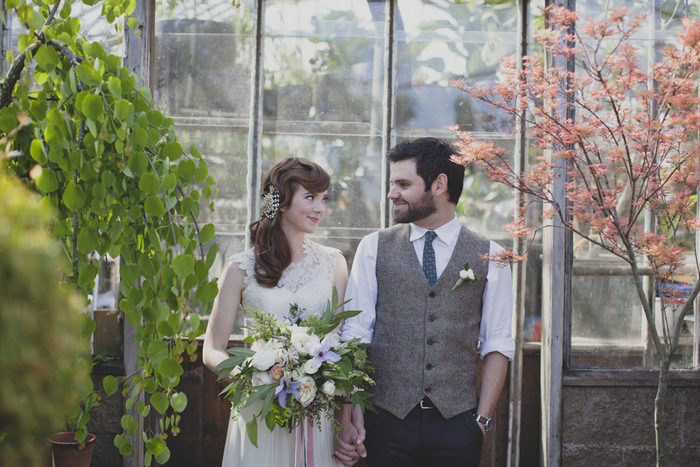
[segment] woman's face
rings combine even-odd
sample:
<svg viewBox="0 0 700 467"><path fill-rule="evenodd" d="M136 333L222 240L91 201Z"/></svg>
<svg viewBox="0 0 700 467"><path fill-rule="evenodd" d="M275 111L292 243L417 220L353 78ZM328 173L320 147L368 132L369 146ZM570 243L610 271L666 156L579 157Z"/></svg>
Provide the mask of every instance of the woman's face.
<svg viewBox="0 0 700 467"><path fill-rule="evenodd" d="M286 231L307 233L311 234L316 231L319 223L325 212L325 205L327 198L327 191L319 193L310 192L302 186L298 186L294 191L290 205L280 209L281 215L281 226Z"/></svg>

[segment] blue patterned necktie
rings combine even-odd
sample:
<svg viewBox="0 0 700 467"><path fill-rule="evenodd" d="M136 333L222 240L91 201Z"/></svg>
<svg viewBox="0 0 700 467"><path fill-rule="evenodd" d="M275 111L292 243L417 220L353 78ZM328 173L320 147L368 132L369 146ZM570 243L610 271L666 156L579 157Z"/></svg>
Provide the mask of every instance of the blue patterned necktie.
<svg viewBox="0 0 700 467"><path fill-rule="evenodd" d="M423 252L423 270L431 286L433 286L437 280L436 264L435 259L435 253L432 242L436 238L437 234L433 231L427 231L425 235L425 242Z"/></svg>

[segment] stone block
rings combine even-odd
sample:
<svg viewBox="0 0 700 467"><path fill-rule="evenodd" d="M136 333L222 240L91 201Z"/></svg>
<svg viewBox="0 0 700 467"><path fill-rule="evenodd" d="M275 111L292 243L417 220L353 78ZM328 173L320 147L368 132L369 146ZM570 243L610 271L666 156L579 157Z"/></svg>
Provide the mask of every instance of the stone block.
<svg viewBox="0 0 700 467"><path fill-rule="evenodd" d="M620 448L611 446L591 446L571 444L563 444L562 449L562 465L567 467L616 466L622 465L622 451Z"/></svg>

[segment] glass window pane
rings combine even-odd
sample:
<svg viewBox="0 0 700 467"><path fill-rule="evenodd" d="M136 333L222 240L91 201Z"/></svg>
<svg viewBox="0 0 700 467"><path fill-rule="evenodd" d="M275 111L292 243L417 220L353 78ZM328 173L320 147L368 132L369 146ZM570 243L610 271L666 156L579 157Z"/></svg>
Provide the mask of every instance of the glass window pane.
<svg viewBox="0 0 700 467"><path fill-rule="evenodd" d="M466 131L489 132L507 132L514 128L513 118L473 100L450 84L451 79L466 78L472 84L491 84L495 79L500 59L516 53L518 40L518 9L516 1L506 1L495 4L485 4L480 2L456 3L438 1L398 0L396 24L397 55L396 76L396 109L395 126L398 139L429 134L450 136L445 127L456 124Z"/></svg>
<svg viewBox="0 0 700 467"><path fill-rule="evenodd" d="M156 13L156 48L153 72L157 77L153 94L156 107L163 110L174 120L179 140L187 154L193 143L207 162L218 193L214 198L214 211L209 210L206 201L202 200L199 220L200 224L215 223L217 233L212 242L217 244L218 254L211 271L214 277L219 276L226 258L245 249L245 235L248 218L248 193L250 185L248 181L251 80L255 57L254 20L253 0L246 0L240 8L233 8L230 1L182 3L158 1ZM242 325L243 313L238 313L237 326Z"/></svg>
<svg viewBox="0 0 700 467"><path fill-rule="evenodd" d="M383 112L384 58L384 3L358 0L344 2L310 0L306 1L270 1L265 3L265 25L262 158L264 174L276 162L286 157L304 157L317 163L329 171L332 181L327 212L318 233L319 241L339 248L350 258L361 237L380 227L381 165L381 140Z"/></svg>
<svg viewBox="0 0 700 467"><path fill-rule="evenodd" d="M571 365L576 366L630 367L658 367L658 360L629 265L609 253L586 242L575 239L572 290L571 341ZM645 72L651 59L660 57L659 51L669 43L674 42L684 16L698 17L698 2L659 2L623 1L607 2L590 0L576 4L583 17L604 18L613 8L626 7L646 15L639 31L630 40L639 49L638 58ZM663 342L664 307L671 327L675 319L671 306L666 306L664 287L655 286L645 256L638 255L647 297L651 300L655 317L655 324ZM695 312L684 321L674 367L687 368L692 366L695 341ZM686 231L668 232L677 236L677 244L689 249L687 264L694 264L695 240ZM694 282L695 272L688 268L690 276L677 275L667 286L683 292ZM641 216L635 226L653 232L653 218ZM625 104L632 110L639 104L637 100L629 98ZM614 42L610 41L598 50L605 55ZM589 226L582 223L578 226L584 234L589 231ZM617 210L623 213L629 208L618 202ZM683 268L675 273L687 274Z"/></svg>

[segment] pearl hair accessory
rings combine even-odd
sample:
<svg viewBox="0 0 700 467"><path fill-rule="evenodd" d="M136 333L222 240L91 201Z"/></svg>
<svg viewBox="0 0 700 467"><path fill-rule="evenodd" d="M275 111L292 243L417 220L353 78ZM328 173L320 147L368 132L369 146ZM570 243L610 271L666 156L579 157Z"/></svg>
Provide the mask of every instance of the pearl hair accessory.
<svg viewBox="0 0 700 467"><path fill-rule="evenodd" d="M279 207L279 191L274 185L269 185L268 189L269 191L262 196L262 204L261 208L263 216L273 220Z"/></svg>

